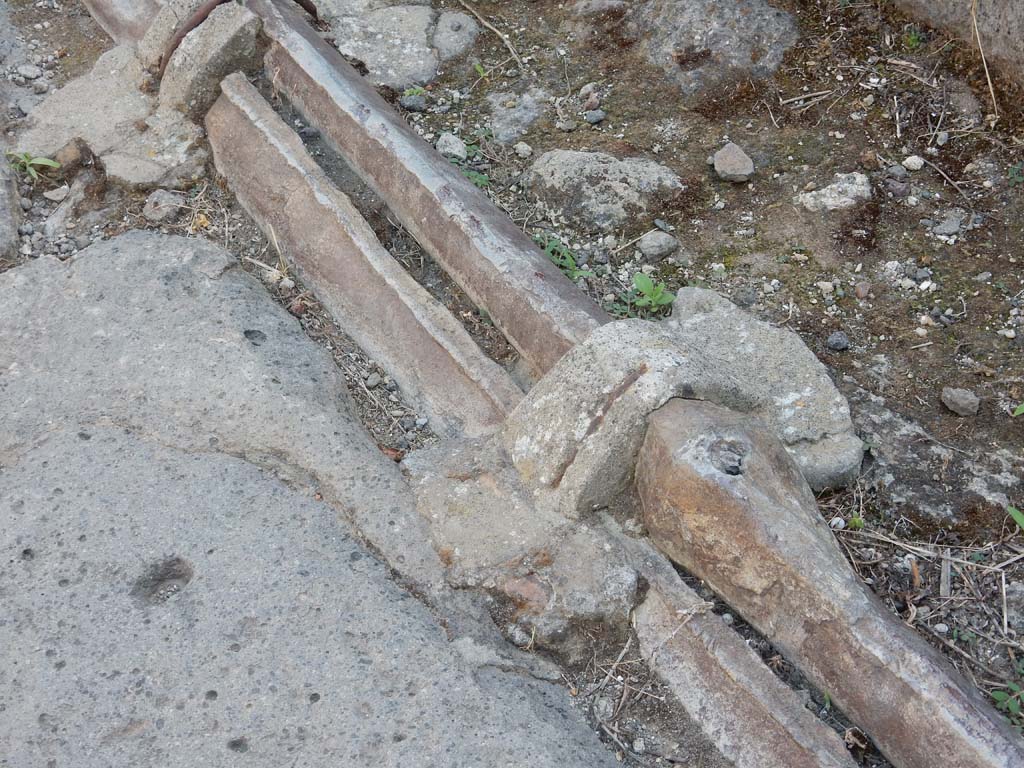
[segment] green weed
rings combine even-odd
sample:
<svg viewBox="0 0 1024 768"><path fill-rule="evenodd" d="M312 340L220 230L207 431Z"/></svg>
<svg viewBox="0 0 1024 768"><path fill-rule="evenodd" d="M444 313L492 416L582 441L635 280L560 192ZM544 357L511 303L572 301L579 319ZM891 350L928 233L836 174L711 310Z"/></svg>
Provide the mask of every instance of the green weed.
<svg viewBox="0 0 1024 768"><path fill-rule="evenodd" d="M581 278L587 278L594 277L594 271L578 266L575 253L558 238L550 235L536 235L534 239L543 249L546 255L568 278L574 282Z"/></svg>
<svg viewBox="0 0 1024 768"><path fill-rule="evenodd" d="M40 177L40 168L48 168L57 169L61 167L57 161L44 157L37 157L28 152L20 154L8 151L7 154L10 166L20 175L30 177L33 182L37 181Z"/></svg>

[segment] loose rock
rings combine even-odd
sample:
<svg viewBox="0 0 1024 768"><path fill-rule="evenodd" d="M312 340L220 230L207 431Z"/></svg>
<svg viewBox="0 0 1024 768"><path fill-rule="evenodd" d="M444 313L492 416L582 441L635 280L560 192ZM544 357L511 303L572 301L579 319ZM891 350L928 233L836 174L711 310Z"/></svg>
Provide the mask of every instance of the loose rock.
<svg viewBox="0 0 1024 768"><path fill-rule="evenodd" d="M944 387L941 394L941 399L944 405L952 412L965 417L978 415L980 403L980 399L976 394L969 390L961 388Z"/></svg>
<svg viewBox="0 0 1024 768"><path fill-rule="evenodd" d="M659 230L646 233L637 243L637 247L646 259L653 261L660 261L678 250L680 244L678 240L670 234Z"/></svg>
<svg viewBox="0 0 1024 768"><path fill-rule="evenodd" d="M859 172L844 174L836 174L836 181L823 189L802 193L796 196L795 201L809 211L814 212L849 208L872 197L872 190L870 182L867 176Z"/></svg>
<svg viewBox="0 0 1024 768"><path fill-rule="evenodd" d="M436 150L446 157L460 161L465 161L468 156L467 148L464 142L458 137L451 133L441 133L435 145Z"/></svg>
<svg viewBox="0 0 1024 768"><path fill-rule="evenodd" d="M682 182L671 170L655 162L639 158L619 159L603 153L562 150L552 150L539 157L528 172L525 180L531 193L541 202L573 224L608 231L624 225L633 217L672 199L684 189Z"/></svg>
<svg viewBox="0 0 1024 768"><path fill-rule="evenodd" d="M714 154L713 159L714 168L720 179L739 183L748 181L754 173L755 168L752 159L735 143L730 142Z"/></svg>
<svg viewBox="0 0 1024 768"><path fill-rule="evenodd" d="M850 348L850 341L846 333L842 331L836 331L830 334L826 342L827 347L833 351L844 351Z"/></svg>
<svg viewBox="0 0 1024 768"><path fill-rule="evenodd" d="M168 190L160 189L152 192L148 197L143 210L143 216L150 222L159 224L173 222L180 214L187 201L184 194Z"/></svg>

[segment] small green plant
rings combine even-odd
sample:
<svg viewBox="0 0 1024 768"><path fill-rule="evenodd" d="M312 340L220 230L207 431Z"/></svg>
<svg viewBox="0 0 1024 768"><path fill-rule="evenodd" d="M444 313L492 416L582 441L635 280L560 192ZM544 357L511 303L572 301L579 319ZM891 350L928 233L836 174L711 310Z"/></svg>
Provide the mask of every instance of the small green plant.
<svg viewBox="0 0 1024 768"><path fill-rule="evenodd" d="M1016 407L1012 413L1012 417L1016 417L1024 415L1024 403L1021 403Z"/></svg>
<svg viewBox="0 0 1024 768"><path fill-rule="evenodd" d="M1007 506L1007 512L1021 530L1024 531L1024 512L1013 506Z"/></svg>
<svg viewBox="0 0 1024 768"><path fill-rule="evenodd" d="M865 526L864 520L859 516L855 516L850 518L849 522L847 527L851 530L863 530Z"/></svg>
<svg viewBox="0 0 1024 768"><path fill-rule="evenodd" d="M1009 167L1007 173L1009 184L1014 187L1024 184L1024 161L1023 161Z"/></svg>
<svg viewBox="0 0 1024 768"><path fill-rule="evenodd" d="M923 45L926 40L924 33L918 29L913 27L905 32L903 39L905 48L909 51L916 51Z"/></svg>
<svg viewBox="0 0 1024 768"><path fill-rule="evenodd" d="M474 69L476 73L480 78L485 79L487 78L487 72L483 66L479 61L474 64Z"/></svg>
<svg viewBox="0 0 1024 768"><path fill-rule="evenodd" d="M615 317L644 318L657 316L668 312L675 298L674 294L667 290L666 284L660 281L656 283L646 274L639 272L633 275L633 285L628 291L620 293L616 300L605 306L606 310Z"/></svg>
<svg viewBox="0 0 1024 768"><path fill-rule="evenodd" d="M594 277L594 272L588 269L580 267L572 250L557 237L548 235L536 235L535 240L543 249L546 255L568 278L574 282L581 278L587 278Z"/></svg>
<svg viewBox="0 0 1024 768"><path fill-rule="evenodd" d="M1019 733L1024 734L1024 710L1022 710L1022 696L1024 692L1020 684L1013 682L1007 682L1003 688L991 691L991 696L998 710L1004 713L1011 726Z"/></svg>
<svg viewBox="0 0 1024 768"><path fill-rule="evenodd" d="M490 184L490 177L483 173L466 167L462 167L461 170L464 176L470 180L477 188L486 189Z"/></svg>
<svg viewBox="0 0 1024 768"><path fill-rule="evenodd" d="M426 95L426 91L423 87L417 86L407 88L404 92L403 95L407 97L422 95Z"/></svg>
<svg viewBox="0 0 1024 768"><path fill-rule="evenodd" d="M49 168L56 169L60 168L60 163L54 160L44 157L40 157L34 156L30 153L21 153L7 152L10 165L19 175L30 177L33 182L37 181L40 177L39 168Z"/></svg>
<svg viewBox="0 0 1024 768"><path fill-rule="evenodd" d="M646 274L639 272L633 275L633 283L636 294L633 304L650 314L657 314L665 311L674 301L675 295L667 290L666 284L660 281L656 283Z"/></svg>

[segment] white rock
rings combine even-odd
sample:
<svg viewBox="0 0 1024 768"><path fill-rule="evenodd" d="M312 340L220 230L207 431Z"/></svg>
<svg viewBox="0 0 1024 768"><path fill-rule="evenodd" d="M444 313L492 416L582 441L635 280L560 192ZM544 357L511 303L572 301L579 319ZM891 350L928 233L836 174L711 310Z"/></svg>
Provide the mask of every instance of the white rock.
<svg viewBox="0 0 1024 768"><path fill-rule="evenodd" d="M826 187L816 191L801 193L794 198L794 202L813 212L848 208L872 197L872 190L870 182L867 176L858 172L844 174L836 174L836 181Z"/></svg>
<svg viewBox="0 0 1024 768"><path fill-rule="evenodd" d="M911 155L904 159L902 162L903 167L910 171L916 171L920 170L924 167L925 163L924 159L917 155Z"/></svg>
<svg viewBox="0 0 1024 768"><path fill-rule="evenodd" d="M513 150L518 157L524 159L531 157L533 153L533 148L528 144L524 142L519 142L514 145Z"/></svg>
<svg viewBox="0 0 1024 768"><path fill-rule="evenodd" d="M70 190L69 186L66 184L63 186L43 192L43 196L48 200L55 202L62 202L67 197Z"/></svg>
<svg viewBox="0 0 1024 768"><path fill-rule="evenodd" d="M716 152L713 158L714 169L721 179L738 183L748 181L754 173L754 164L750 157L735 143L730 142Z"/></svg>
<svg viewBox="0 0 1024 768"><path fill-rule="evenodd" d="M447 132L441 134L435 145L437 151L446 157L464 162L468 156L466 145L462 140L453 134Z"/></svg>
<svg viewBox="0 0 1024 768"><path fill-rule="evenodd" d="M660 261L678 250L680 243L675 237L663 231L657 230L646 233L638 242L637 246L643 256L650 260Z"/></svg>

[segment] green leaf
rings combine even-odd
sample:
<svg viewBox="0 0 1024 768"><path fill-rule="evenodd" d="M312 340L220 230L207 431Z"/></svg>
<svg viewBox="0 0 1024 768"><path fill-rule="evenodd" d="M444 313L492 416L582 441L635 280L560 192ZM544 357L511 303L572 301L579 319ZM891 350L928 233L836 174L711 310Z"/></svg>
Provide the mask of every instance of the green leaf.
<svg viewBox="0 0 1024 768"><path fill-rule="evenodd" d="M478 62L474 64L474 68L479 77L484 78L486 77L486 71L482 65Z"/></svg>
<svg viewBox="0 0 1024 768"><path fill-rule="evenodd" d="M672 304L676 298L674 293L668 291L664 291L657 297L657 305L662 306Z"/></svg>
<svg viewBox="0 0 1024 768"><path fill-rule="evenodd" d="M1021 530L1024 531L1024 513L1015 507L1009 506L1006 510L1010 516L1016 523Z"/></svg>
<svg viewBox="0 0 1024 768"><path fill-rule="evenodd" d="M1024 415L1024 403L1021 403L1016 407L1012 413L1012 417L1016 417Z"/></svg>
<svg viewBox="0 0 1024 768"><path fill-rule="evenodd" d="M1005 702L1010 696L1009 692L1002 690L996 690L991 693L992 698L995 702L1000 703Z"/></svg>
<svg viewBox="0 0 1024 768"><path fill-rule="evenodd" d="M648 295L652 293L654 289L654 284L651 278L642 272L639 272L635 274L634 273L633 282L636 288L643 294Z"/></svg>
<svg viewBox="0 0 1024 768"><path fill-rule="evenodd" d="M36 157L29 161L31 165L40 166L44 166L54 168L60 168L61 166L59 162L45 157Z"/></svg>

